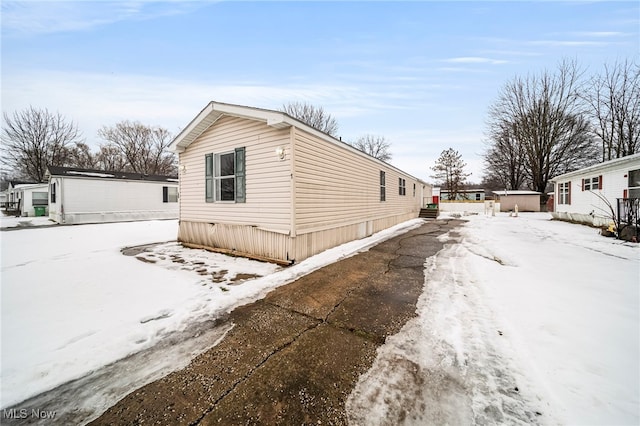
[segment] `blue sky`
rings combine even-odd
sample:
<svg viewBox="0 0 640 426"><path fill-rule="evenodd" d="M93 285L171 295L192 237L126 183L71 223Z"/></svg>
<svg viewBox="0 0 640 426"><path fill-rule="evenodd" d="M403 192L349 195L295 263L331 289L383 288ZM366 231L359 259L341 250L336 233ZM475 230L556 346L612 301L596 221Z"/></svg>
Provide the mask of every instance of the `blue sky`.
<svg viewBox="0 0 640 426"><path fill-rule="evenodd" d="M347 2L125 1L15 2L2 0L2 111L10 114L31 105L58 112L76 123L90 145L98 147L97 129L125 120L136 120L149 125L159 125L176 134L211 100L275 109L290 101L305 101L323 107L338 120L343 141L353 140L366 133L385 136L392 143L393 165L430 182L431 168L442 150L452 147L461 153L475 182L481 179L487 108L497 98L500 88L514 77L554 69L562 58L576 59L588 75L602 71L603 65L621 59L640 59L640 2L581 1L567 2L436 2Z"/></svg>

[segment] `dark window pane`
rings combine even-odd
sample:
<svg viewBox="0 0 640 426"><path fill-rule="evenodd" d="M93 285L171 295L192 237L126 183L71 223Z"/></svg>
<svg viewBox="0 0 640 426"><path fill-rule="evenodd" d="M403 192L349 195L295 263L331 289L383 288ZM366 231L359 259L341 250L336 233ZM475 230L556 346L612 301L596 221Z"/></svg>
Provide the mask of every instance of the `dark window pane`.
<svg viewBox="0 0 640 426"><path fill-rule="evenodd" d="M235 178L227 178L225 179L220 179L220 200L225 201L234 201L235 197L234 198L235 184Z"/></svg>
<svg viewBox="0 0 640 426"><path fill-rule="evenodd" d="M235 167L234 163L235 163L234 153L224 154L220 155L220 176L233 176Z"/></svg>
<svg viewBox="0 0 640 426"><path fill-rule="evenodd" d="M636 170L629 171L628 176L628 186L631 187L640 187L640 169Z"/></svg>

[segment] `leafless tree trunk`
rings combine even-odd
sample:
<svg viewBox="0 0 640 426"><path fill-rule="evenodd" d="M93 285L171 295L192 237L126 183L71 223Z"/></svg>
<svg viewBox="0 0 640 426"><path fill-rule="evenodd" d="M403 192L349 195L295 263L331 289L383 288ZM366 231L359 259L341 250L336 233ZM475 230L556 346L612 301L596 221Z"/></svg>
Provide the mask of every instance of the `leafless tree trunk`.
<svg viewBox="0 0 640 426"><path fill-rule="evenodd" d="M98 131L98 135L107 142L101 149L98 155L99 163L104 169L127 171L144 174L152 174L167 175L176 173L175 156L168 149L172 139L171 134L165 129L158 127L150 127L137 122L122 121L113 127L103 127Z"/></svg>
<svg viewBox="0 0 640 426"><path fill-rule="evenodd" d="M354 142L350 144L356 148L382 161L388 162L393 157L390 151L391 143L383 136L367 134L359 138Z"/></svg>
<svg viewBox="0 0 640 426"><path fill-rule="evenodd" d="M525 183L526 174L524 166L525 162L524 148L515 137L515 131L510 124L497 119L494 124L494 128L490 129L490 142L484 155L486 167L485 168L485 180L490 181L498 181L500 189L515 190L521 189Z"/></svg>
<svg viewBox="0 0 640 426"><path fill-rule="evenodd" d="M525 79L518 77L504 86L497 100L490 108L490 128L513 128L513 136L524 154L524 168L531 189L545 193L549 181L552 177L595 163L597 156L597 146L590 135L588 122L584 117L578 95L580 90L580 73L575 62L563 61L555 74L544 72L539 75L529 76Z"/></svg>
<svg viewBox="0 0 640 426"><path fill-rule="evenodd" d="M337 137L338 125L337 121L321 107L317 107L304 102L291 102L282 106L281 110L292 117L297 119L312 127L325 133L333 137Z"/></svg>
<svg viewBox="0 0 640 426"><path fill-rule="evenodd" d="M60 166L65 165L69 153L68 146L73 143L81 143L81 134L73 122L67 122L60 113L53 114L46 109L39 109L32 107L16 113L11 116L5 113L4 117L5 125L2 130L2 162L9 170L14 170L23 177L39 182L44 182L47 166L51 165Z"/></svg>
<svg viewBox="0 0 640 426"><path fill-rule="evenodd" d="M589 89L585 94L584 99L589 107L589 114L595 125L594 132L602 143L602 161L618 158L640 152L640 66L628 60L622 62L617 62L612 66L605 65L604 75L598 75L593 77L590 82Z"/></svg>
<svg viewBox="0 0 640 426"><path fill-rule="evenodd" d="M453 147L443 151L431 169L435 172L432 177L448 191L449 200L454 200L464 187L467 177L471 175L463 170L467 165L462 159L461 155Z"/></svg>

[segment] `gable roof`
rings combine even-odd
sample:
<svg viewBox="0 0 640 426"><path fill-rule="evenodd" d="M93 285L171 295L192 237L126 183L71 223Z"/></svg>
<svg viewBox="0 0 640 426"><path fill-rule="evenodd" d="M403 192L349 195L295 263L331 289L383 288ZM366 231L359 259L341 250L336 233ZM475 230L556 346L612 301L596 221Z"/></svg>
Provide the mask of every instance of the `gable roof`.
<svg viewBox="0 0 640 426"><path fill-rule="evenodd" d="M25 181L15 180L11 180L10 182L9 180L9 185L14 188L19 185L31 184L35 184L38 182L32 181Z"/></svg>
<svg viewBox="0 0 640 426"><path fill-rule="evenodd" d="M426 185L422 180L414 177L408 173L403 171L356 148L292 117L284 112L239 105L211 101L174 139L170 145L169 149L177 153L183 152L193 142L222 116L230 116L265 122L269 126L279 129L295 127L305 131L328 142L352 151L372 161L378 162L392 168L405 175L413 178Z"/></svg>
<svg viewBox="0 0 640 426"><path fill-rule="evenodd" d="M80 178L93 178L106 179L129 180L151 181L158 182L167 182L178 183L178 176L160 175L149 175L137 173L127 172L106 171L102 170L54 166L48 166L47 176L56 176Z"/></svg>
<svg viewBox="0 0 640 426"><path fill-rule="evenodd" d="M556 182L563 179L575 176L594 173L600 171L610 169L616 167L621 167L628 163L636 163L640 166L640 153L631 155L599 163L594 165L570 172L554 177L550 182Z"/></svg>

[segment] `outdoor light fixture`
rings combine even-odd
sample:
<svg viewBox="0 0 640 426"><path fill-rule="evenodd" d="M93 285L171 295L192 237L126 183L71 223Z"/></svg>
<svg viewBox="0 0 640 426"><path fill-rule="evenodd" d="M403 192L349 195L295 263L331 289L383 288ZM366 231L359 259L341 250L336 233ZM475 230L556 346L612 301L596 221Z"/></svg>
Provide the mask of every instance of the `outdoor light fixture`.
<svg viewBox="0 0 640 426"><path fill-rule="evenodd" d="M280 160L284 160L285 158L285 148L281 146L278 146L275 151L277 155Z"/></svg>

